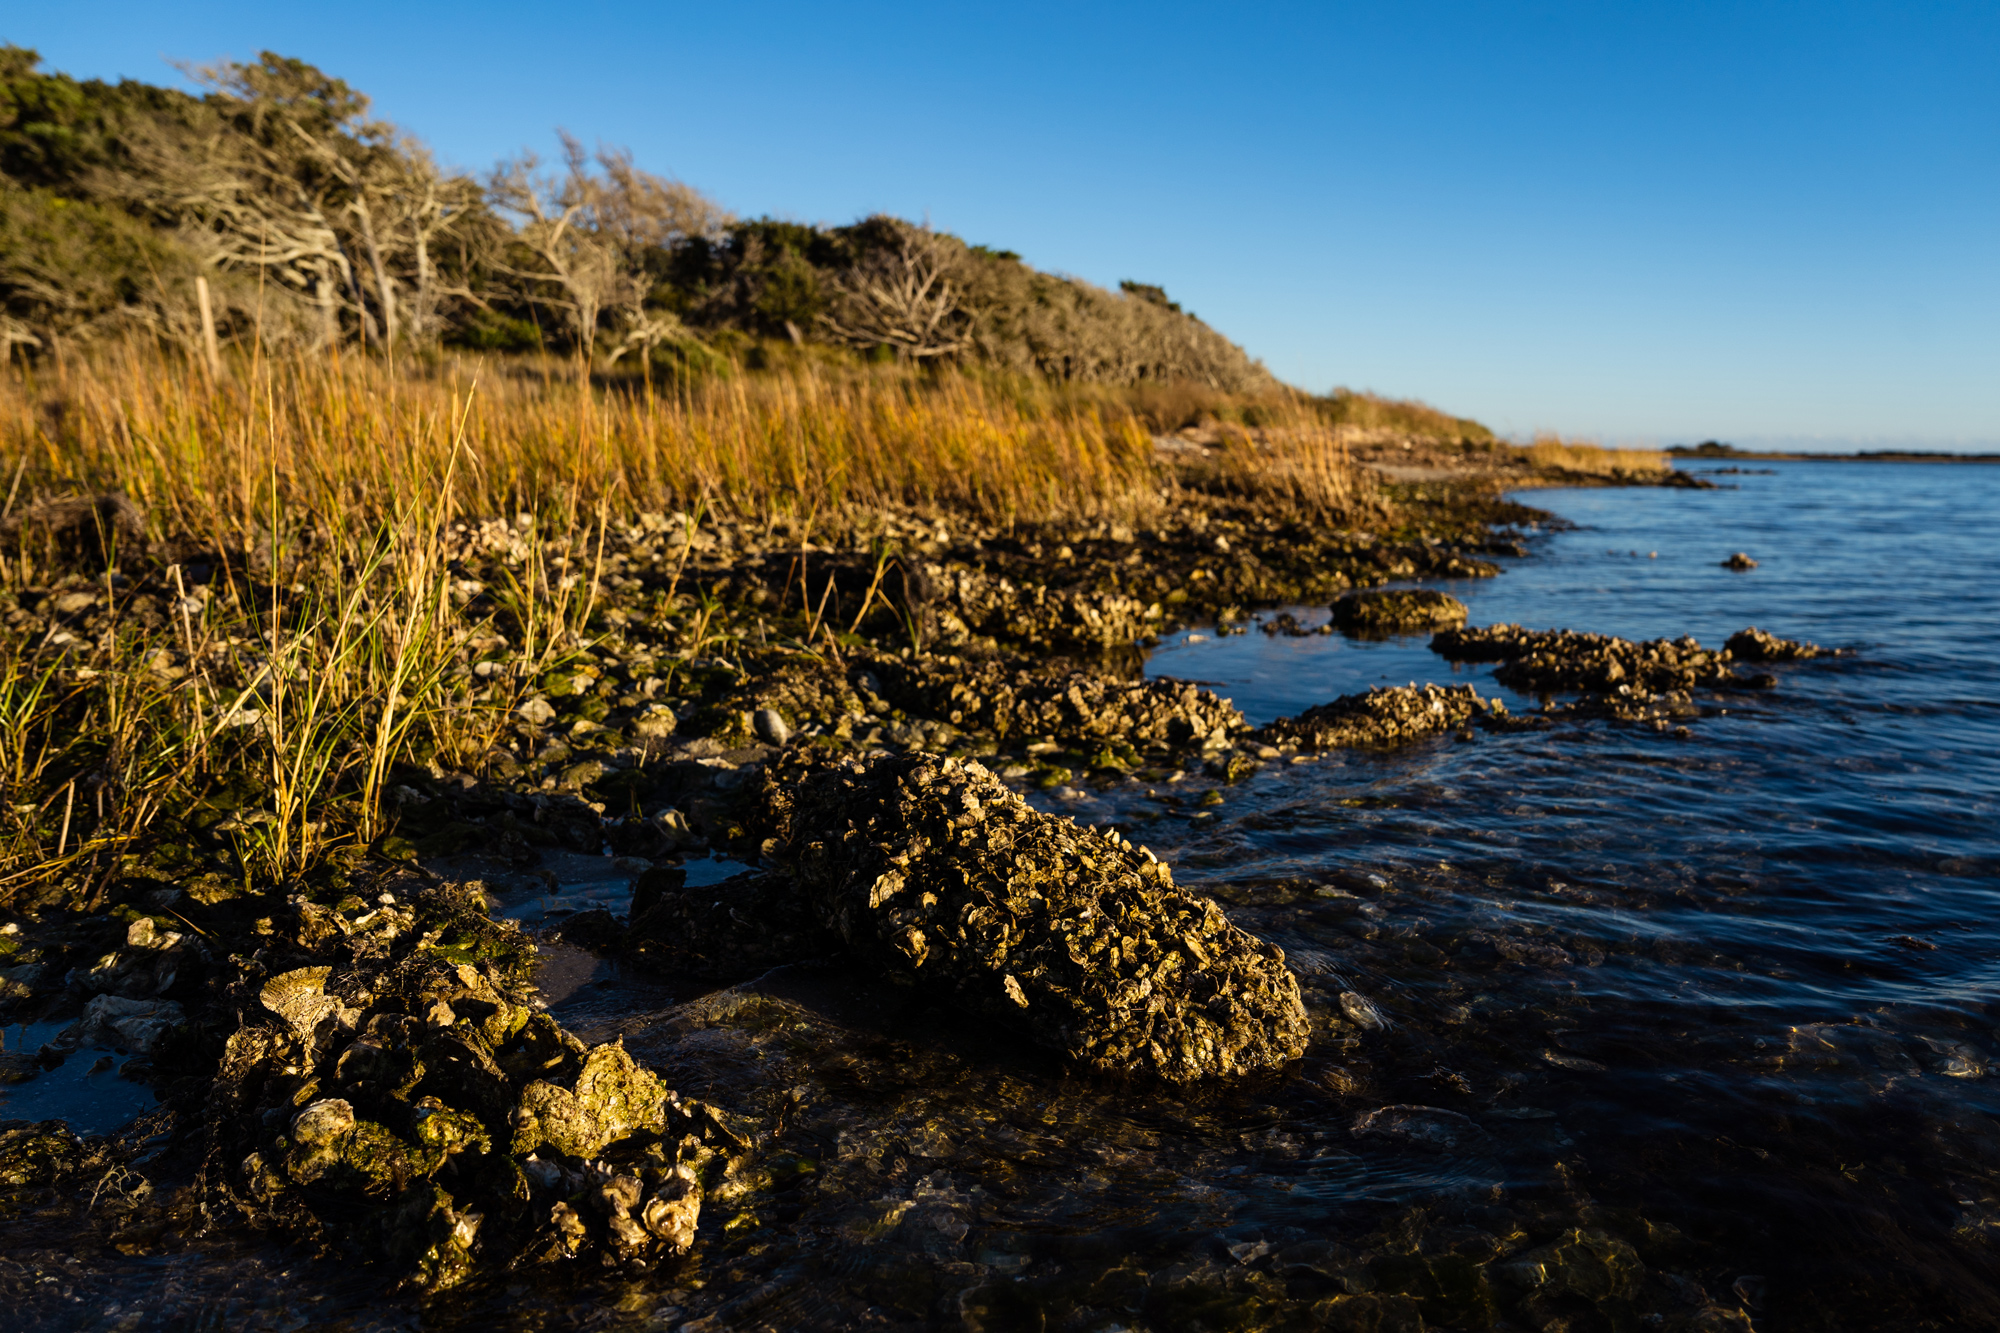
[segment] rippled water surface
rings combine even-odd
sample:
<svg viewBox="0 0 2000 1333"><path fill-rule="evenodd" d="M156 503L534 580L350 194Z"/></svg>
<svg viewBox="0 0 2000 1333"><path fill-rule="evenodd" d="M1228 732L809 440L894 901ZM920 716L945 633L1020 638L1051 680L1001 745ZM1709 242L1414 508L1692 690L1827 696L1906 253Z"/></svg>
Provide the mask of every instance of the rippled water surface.
<svg viewBox="0 0 2000 1333"><path fill-rule="evenodd" d="M1972 1329L2000 1324L2000 1035L1995 1032L2000 765L2000 562L1988 535L2000 507L2000 467L1779 463L1770 473L1721 477L1737 489L1541 492L1523 498L1568 520L1498 578L1453 586L1474 620L1719 642L1745 624L1855 650L1841 659L1779 667L1776 691L1707 701L1690 739L1601 721L1439 739L1401 751L1271 766L1213 798L1199 773L1034 797L1041 806L1123 828L1288 951L1315 1015L1315 1041L1303 1068L1283 1081L1180 1095L1086 1083L912 995L832 964L785 968L748 985L701 994L552 951L548 984L557 1013L592 1041L621 1034L678 1089L781 1126L761 1191L706 1211L696 1256L646 1275L504 1281L418 1309L374 1299L288 1257L256 1253L128 1271L119 1304L74 1309L73 1327L246 1326L460 1324L726 1329L973 1327L1095 1329L1414 1328L1412 1308L1433 1328ZM1211 681L1259 722L1378 682L1492 680L1406 642L1277 637L1178 635L1152 655L1152 673ZM513 915L616 897L614 867L520 894ZM1718 567L1736 549L1761 562L1741 575Z"/></svg>

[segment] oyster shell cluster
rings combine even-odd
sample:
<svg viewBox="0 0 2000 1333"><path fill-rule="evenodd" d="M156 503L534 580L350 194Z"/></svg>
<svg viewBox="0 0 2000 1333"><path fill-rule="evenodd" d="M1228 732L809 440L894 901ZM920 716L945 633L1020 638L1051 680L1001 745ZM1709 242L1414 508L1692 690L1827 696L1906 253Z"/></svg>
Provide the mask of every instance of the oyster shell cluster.
<svg viewBox="0 0 2000 1333"><path fill-rule="evenodd" d="M1119 836L1036 811L978 763L913 754L840 764L811 773L779 802L784 844L777 857L797 879L820 919L847 948L1100 1073L1152 1076L1174 1082L1274 1068L1302 1056L1310 1028L1298 989L1281 950L1234 927L1212 900L1176 889L1167 866Z"/></svg>
<svg viewBox="0 0 2000 1333"><path fill-rule="evenodd" d="M1471 686L1411 685L1402 687L1376 687L1311 708L1295 717L1277 719L1258 733L1271 744L1315 751L1347 747L1398 745L1460 726L1488 707Z"/></svg>

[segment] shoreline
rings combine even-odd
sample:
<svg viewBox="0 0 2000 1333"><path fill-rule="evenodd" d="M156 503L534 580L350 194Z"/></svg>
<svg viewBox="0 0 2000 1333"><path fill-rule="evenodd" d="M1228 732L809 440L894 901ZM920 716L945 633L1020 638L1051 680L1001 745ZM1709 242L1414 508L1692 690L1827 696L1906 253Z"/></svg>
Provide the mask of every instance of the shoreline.
<svg viewBox="0 0 2000 1333"><path fill-rule="evenodd" d="M1317 602L1402 579L1493 576L1486 554L1524 554L1516 529L1549 517L1464 484L1448 495L1402 495L1386 531L1316 529L1302 517L1199 493L1149 531L1104 524L1008 531L904 513L869 513L838 543L712 518L660 514L598 536L592 636L559 660L531 663L498 631L460 639L455 668L467 682L515 681L480 776L437 763L389 772L394 822L367 844L330 848L277 886L261 887L244 854L272 812L250 791L174 814L173 833L120 849L111 877L56 884L10 911L9 1007L71 1025L68 1046L124 1045L160 1094L161 1189L122 1223L185 1231L196 1212L359 1252L426 1291L470 1281L500 1258L531 1265L588 1253L643 1268L687 1248L702 1215L733 1197L725 1182L769 1157L784 1118L676 1095L613 1042L587 1046L542 1013L535 986L539 939L654 971L742 981L776 966L845 951L919 987L949 923L881 902L888 881L955 882L957 854L826 872L790 821L791 794L815 783L895 778L873 804L888 844L955 845L961 806L1002 829L1008 857L1055 857L1055 884L1097 876L1087 906L1114 904L1135 979L1187 1009L1179 1045L1135 1055L1115 1012L1092 1031L1093 1066L1115 1078L1193 1079L1297 1064L1305 1018L1289 971L1207 899L1176 897L1169 868L1123 839L1019 804L1022 789L1196 774L1207 799L1265 766L1467 729L1529 727L1465 688L1368 691L1253 730L1229 704L1194 686L1137 679L1145 643L1171 627L1208 623L1239 634L1253 608ZM1701 713L1688 688L1768 689L1716 658L1601 638L1552 645L1564 670L1522 678L1583 696L1565 711L1664 729ZM425 865L470 850L530 868L544 850L619 855L636 870L630 913L582 912L537 936L492 918L482 890L438 881ZM184 681L231 660L233 633L209 645L150 608L198 564L179 548L171 568L132 564L103 605L64 585L22 591L16 632L96 642L120 615L156 624L148 669ZM450 560L462 618L503 624L492 590L536 561L533 526L463 523ZM3 1152L65 1212L67 1182L127 1160L118 1147L47 1122L11 1130ZM970 1007L1000 1028L1055 1001L1092 1009L1092 966L1068 980L1021 967L991 971L992 996ZM481 1162L525 1162L524 1200L570 1199L602 1153L620 1164L604 1201L541 1221L515 1215ZM278 591L219 559L193 593L211 624ZM416 1177L435 1178L409 1238L372 1242L387 1197L407 1213ZM753 869L695 893L684 882L689 853L729 856ZM1077 939L1057 908L1012 906L1020 939ZM1448 608L1389 593L1386 625L1452 624ZM1349 990L1337 1002L1358 1034L1381 1025L1370 1000ZM1078 1018L1028 1039L1080 1059ZM1214 1011L1202 988L1228 957L1234 1008ZM501 1085L425 1072L467 1061L492 1067ZM942 810L898 796L912 783L951 793ZM421 1113L379 1090L401 1080L424 1094ZM944 978L949 993L987 964L961 961ZM950 946L969 960L1001 946L968 938ZM43 1068L66 1058L62 1041L27 1056ZM1023 890L1001 869L1000 903ZM631 1120L612 1105L659 1106Z"/></svg>

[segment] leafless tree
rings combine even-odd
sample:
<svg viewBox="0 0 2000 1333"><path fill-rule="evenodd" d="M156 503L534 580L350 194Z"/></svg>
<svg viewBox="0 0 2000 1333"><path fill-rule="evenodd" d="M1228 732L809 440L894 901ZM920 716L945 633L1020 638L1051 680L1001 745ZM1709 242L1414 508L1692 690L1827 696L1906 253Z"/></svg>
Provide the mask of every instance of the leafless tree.
<svg viewBox="0 0 2000 1333"><path fill-rule="evenodd" d="M637 169L628 151L602 148L590 155L574 137L563 133L563 168L558 175L537 175L538 160L530 153L502 165L489 180L488 193L495 206L518 220L517 237L524 259L496 265L511 281L517 298L553 312L575 337L587 361L595 357L600 336L608 332L607 354L610 360L679 336L679 320L646 307L650 286L646 265L647 254L692 236L717 236L731 219L725 211L690 186Z"/></svg>
<svg viewBox="0 0 2000 1333"><path fill-rule="evenodd" d="M158 120L137 124L123 139L124 162L100 179L101 190L172 225L212 269L260 274L282 295L316 311L321 340L338 338L343 320L351 319L366 340L391 347L403 336L429 337L438 331L438 309L445 295L433 254L440 239L479 211L482 192L471 178L442 173L423 146L386 123L366 119L368 100L308 65L268 55L254 65L224 64L189 72L217 92L182 121Z"/></svg>
<svg viewBox="0 0 2000 1333"><path fill-rule="evenodd" d="M893 219L873 219L886 234L884 242L871 247L851 269L835 278L836 307L818 318L834 338L857 347L890 346L902 357L924 359L955 355L971 347L971 337L958 290L950 276L954 254L949 240L928 228Z"/></svg>

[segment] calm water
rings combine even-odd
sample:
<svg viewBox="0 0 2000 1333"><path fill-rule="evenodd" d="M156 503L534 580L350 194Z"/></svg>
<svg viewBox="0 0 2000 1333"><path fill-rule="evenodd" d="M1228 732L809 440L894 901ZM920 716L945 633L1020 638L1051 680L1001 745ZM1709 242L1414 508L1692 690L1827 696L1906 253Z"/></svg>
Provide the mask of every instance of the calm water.
<svg viewBox="0 0 2000 1333"><path fill-rule="evenodd" d="M567 1275L468 1291L422 1310L273 1249L82 1265L73 1302L23 1296L45 1327L524 1325L720 1329L969 1327L1158 1330L1365 1327L1351 1294L1409 1292L1432 1328L1725 1328L1736 1311L1764 1330L1993 1327L2000 1323L2000 978L1999 677L1991 646L2000 618L2000 468L1786 464L1721 491L1548 491L1523 497L1569 520L1500 578L1455 586L1474 620L1719 641L1745 624L1857 650L1849 658L1777 668L1777 691L1717 703L1688 741L1597 721L1267 769L1206 805L1200 775L1035 799L1094 823L1115 822L1228 903L1241 925L1281 941L1306 987L1318 1034L1303 1071L1282 1083L1173 1095L1068 1078L1035 1052L986 1038L921 999L831 965L783 969L745 987L698 996L561 958L555 1011L593 1040L620 1034L682 1091L782 1124L766 1191L706 1211L695 1256L634 1280ZM1151 671L1214 682L1258 722L1380 681L1491 680L1406 643L1252 634L1163 643ZM1519 1257L1581 1229L1624 1251L1523 1307ZM1368 997L1388 1026L1348 1022L1342 992ZM1746 575L1717 567L1736 549L1762 562Z"/></svg>

